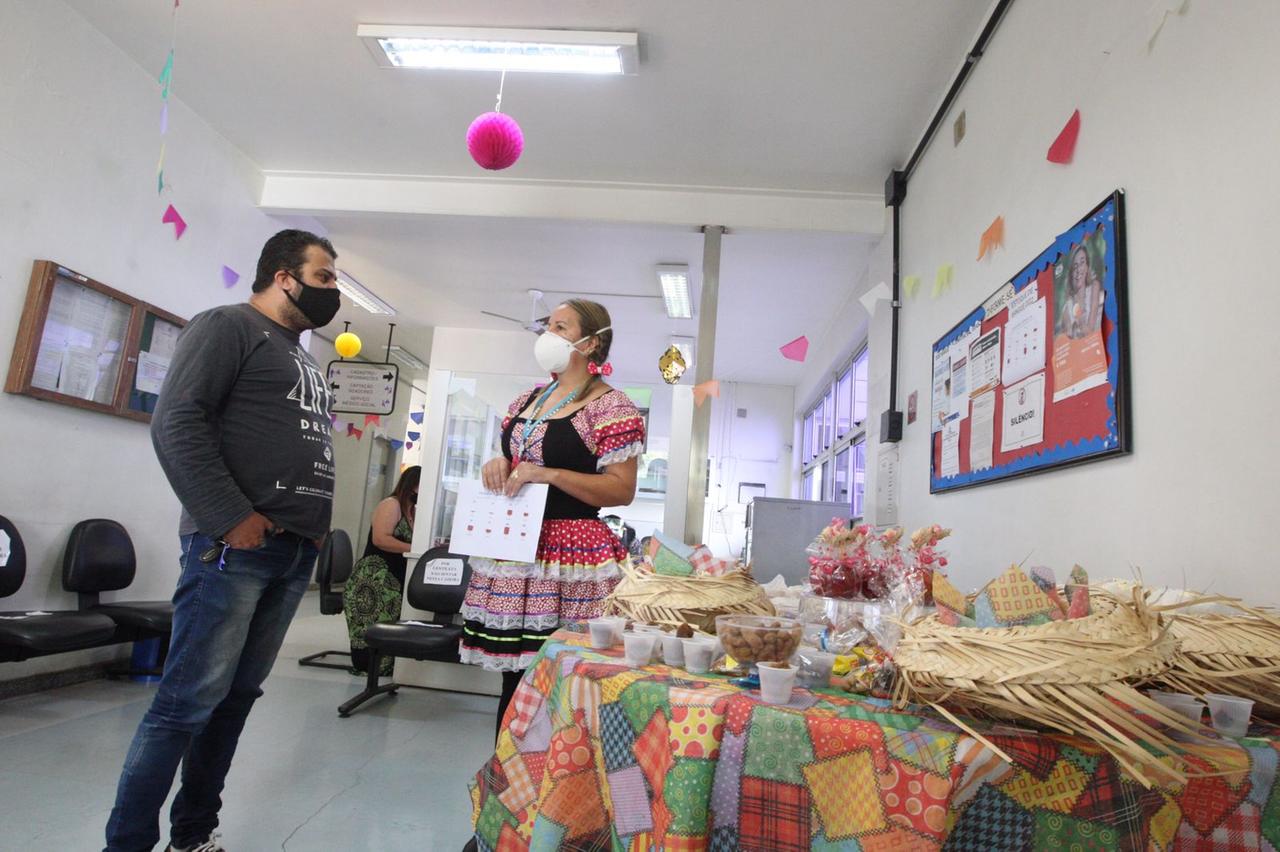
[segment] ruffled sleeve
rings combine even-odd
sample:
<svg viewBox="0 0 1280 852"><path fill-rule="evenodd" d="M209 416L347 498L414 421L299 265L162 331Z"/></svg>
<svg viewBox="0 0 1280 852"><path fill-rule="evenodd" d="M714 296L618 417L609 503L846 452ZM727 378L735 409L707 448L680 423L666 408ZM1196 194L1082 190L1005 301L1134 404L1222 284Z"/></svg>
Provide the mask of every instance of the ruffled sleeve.
<svg viewBox="0 0 1280 852"><path fill-rule="evenodd" d="M501 426L501 431L505 432L510 425L511 421L526 407L538 388L534 389L515 398L510 405L507 414L503 420Z"/></svg>
<svg viewBox="0 0 1280 852"><path fill-rule="evenodd" d="M645 423L639 411L629 398L621 391L612 390L591 403L588 407L594 453L597 457L597 470L640 456L645 450Z"/></svg>

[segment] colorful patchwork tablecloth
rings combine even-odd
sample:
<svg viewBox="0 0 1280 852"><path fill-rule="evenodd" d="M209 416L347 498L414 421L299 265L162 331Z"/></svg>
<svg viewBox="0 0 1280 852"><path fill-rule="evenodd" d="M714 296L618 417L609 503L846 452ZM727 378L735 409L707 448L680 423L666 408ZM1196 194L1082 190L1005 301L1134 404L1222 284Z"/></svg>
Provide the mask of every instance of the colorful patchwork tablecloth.
<svg viewBox="0 0 1280 852"><path fill-rule="evenodd" d="M991 733L992 740L1016 761L1011 767L971 737L925 710L895 711L878 699L797 690L790 705L773 707L721 677L696 675L659 665L634 670L614 651L591 651L582 635L562 630L548 641L511 701L496 750L472 784L473 821L480 849L749 850L848 849L852 850L1185 849L1269 849L1280 844L1280 792L1276 786L1277 738L1258 738L1224 746L1249 768L1233 776L1194 779L1183 787L1148 790L1126 779L1108 756L1079 739L1024 733Z"/></svg>

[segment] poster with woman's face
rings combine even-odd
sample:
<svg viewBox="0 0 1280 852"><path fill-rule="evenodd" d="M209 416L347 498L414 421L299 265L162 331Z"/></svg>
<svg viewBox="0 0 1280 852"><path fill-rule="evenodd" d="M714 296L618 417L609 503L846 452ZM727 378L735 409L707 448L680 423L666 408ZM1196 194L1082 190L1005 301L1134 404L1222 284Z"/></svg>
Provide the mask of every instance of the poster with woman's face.
<svg viewBox="0 0 1280 852"><path fill-rule="evenodd" d="M1065 336L1074 339L1082 339L1101 329L1104 294L1102 284L1104 274L1102 236L1100 231L1085 236L1082 242L1073 245L1067 255L1056 263L1054 269L1055 337Z"/></svg>
<svg viewBox="0 0 1280 852"><path fill-rule="evenodd" d="M1054 264L1054 324L1053 365L1055 384L1053 398L1055 403L1105 383L1107 368L1105 344L1101 331L1105 304L1103 259L1105 255L1101 230L1087 235Z"/></svg>

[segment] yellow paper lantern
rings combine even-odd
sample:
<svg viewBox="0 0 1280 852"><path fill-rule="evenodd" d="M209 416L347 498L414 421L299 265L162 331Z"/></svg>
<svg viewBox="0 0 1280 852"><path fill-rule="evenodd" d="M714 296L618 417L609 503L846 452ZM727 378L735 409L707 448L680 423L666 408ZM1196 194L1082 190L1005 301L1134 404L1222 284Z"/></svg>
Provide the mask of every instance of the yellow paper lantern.
<svg viewBox="0 0 1280 852"><path fill-rule="evenodd" d="M362 344L360 339L356 334L349 332L343 332L336 337L335 342L335 351L343 358L353 358L361 352Z"/></svg>

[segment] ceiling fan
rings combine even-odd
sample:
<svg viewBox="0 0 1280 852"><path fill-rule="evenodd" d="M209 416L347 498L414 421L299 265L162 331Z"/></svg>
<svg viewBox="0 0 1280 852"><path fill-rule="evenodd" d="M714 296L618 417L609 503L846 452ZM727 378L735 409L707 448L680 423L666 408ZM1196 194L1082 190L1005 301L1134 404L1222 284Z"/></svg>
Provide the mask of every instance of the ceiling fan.
<svg viewBox="0 0 1280 852"><path fill-rule="evenodd" d="M530 289L526 291L531 300L530 316L527 321L485 310L480 313L493 317L519 324L522 328L535 334L541 334L546 330L550 312L543 300L544 291L536 289ZM539 311L543 314L539 317Z"/></svg>

